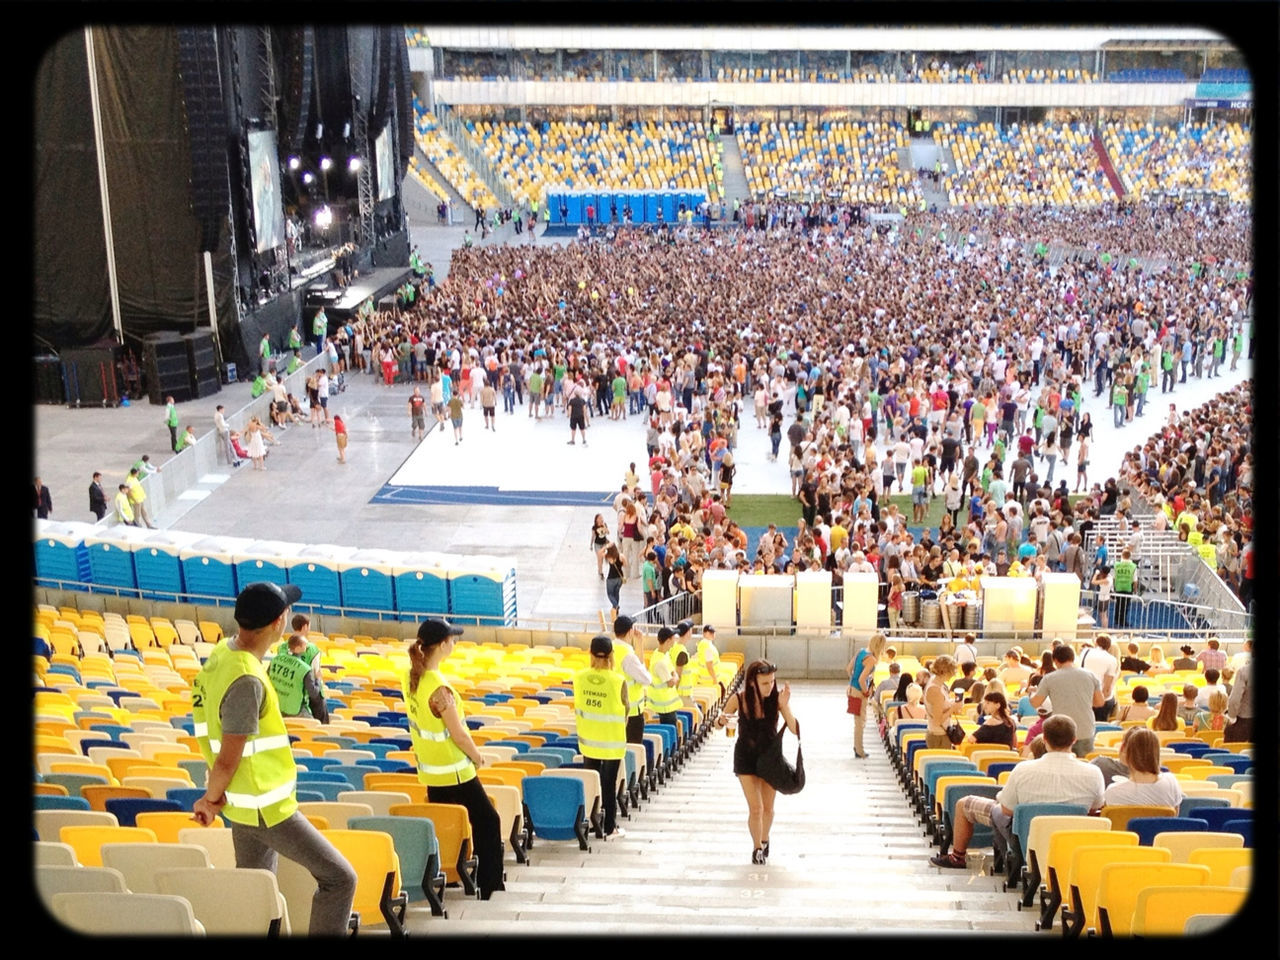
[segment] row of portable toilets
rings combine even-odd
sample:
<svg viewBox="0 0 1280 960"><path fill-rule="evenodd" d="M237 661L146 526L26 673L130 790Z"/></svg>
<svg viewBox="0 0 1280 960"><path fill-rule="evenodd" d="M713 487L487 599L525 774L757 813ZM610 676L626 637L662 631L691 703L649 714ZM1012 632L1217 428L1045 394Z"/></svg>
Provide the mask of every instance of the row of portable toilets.
<svg viewBox="0 0 1280 960"><path fill-rule="evenodd" d="M697 211L698 205L707 200L706 191L629 191L603 192L590 190L548 192L546 208L550 211L553 224L581 225L587 222L587 205L594 206L595 224L609 224L612 205L617 207L617 223L623 223L625 206L631 206L633 224L659 222L658 211L662 211L662 223L675 225L681 203L689 210ZM565 215L561 214L561 204L565 207Z"/></svg>
<svg viewBox="0 0 1280 960"><path fill-rule="evenodd" d="M461 623L514 626L516 615L516 575L514 559L487 556L363 549L329 544L306 544L117 525L105 527L87 523L38 520L35 533L35 581L38 586L160 601L232 605L241 587L255 581L298 584L304 595L296 608L304 612L375 619L415 620L427 615L447 615Z"/></svg>

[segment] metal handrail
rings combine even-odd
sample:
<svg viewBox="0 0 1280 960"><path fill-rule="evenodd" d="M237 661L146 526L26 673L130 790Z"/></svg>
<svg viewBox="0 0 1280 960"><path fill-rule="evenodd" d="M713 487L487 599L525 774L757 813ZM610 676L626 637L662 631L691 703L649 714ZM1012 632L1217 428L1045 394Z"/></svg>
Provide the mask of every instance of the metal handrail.
<svg viewBox="0 0 1280 960"><path fill-rule="evenodd" d="M454 114L450 105L442 101L437 100L436 116L441 126L471 167L499 201L506 207L514 207L514 199L507 185L499 175L481 149L479 149L462 123ZM469 198L463 197L464 202L470 203Z"/></svg>

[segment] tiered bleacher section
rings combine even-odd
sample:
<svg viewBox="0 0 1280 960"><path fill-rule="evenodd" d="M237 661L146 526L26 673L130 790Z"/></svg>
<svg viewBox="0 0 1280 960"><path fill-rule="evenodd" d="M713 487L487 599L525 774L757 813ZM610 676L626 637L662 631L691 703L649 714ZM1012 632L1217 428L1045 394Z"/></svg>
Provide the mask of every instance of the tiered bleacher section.
<svg viewBox="0 0 1280 960"><path fill-rule="evenodd" d="M408 166L409 173L430 192L440 200L448 200L448 192L424 166L415 153L410 159Z"/></svg>
<svg viewBox="0 0 1280 960"><path fill-rule="evenodd" d="M808 70L736 67L728 68L720 67L715 71L714 80L718 82L750 83L781 82L808 82L831 83L851 82L866 83L886 83L895 81L893 76L871 67L866 67L853 70Z"/></svg>
<svg viewBox="0 0 1280 960"><path fill-rule="evenodd" d="M1098 77L1092 72L1087 70L1071 69L1017 69L1004 72L1000 79L1000 83L1029 83L1033 84L1076 83L1096 83ZM990 82L983 78L980 82Z"/></svg>
<svg viewBox="0 0 1280 960"><path fill-rule="evenodd" d="M1247 68L1207 68L1200 79L1203 83L1242 83L1246 84L1251 82L1251 75Z"/></svg>
<svg viewBox="0 0 1280 960"><path fill-rule="evenodd" d="M222 633L218 624L177 621L41 606L35 612L38 652L33 661L35 734L34 747L37 863L99 868L118 848L103 845L121 842L201 847L209 854L195 865L235 866L227 829L195 827L190 808L203 791L207 769L192 731L190 682ZM474 891L469 823L452 808L429 805L418 778L400 686L412 638L312 634L325 674L330 722L286 717L298 770L299 807L321 830L369 830L398 855L399 867L364 869L366 853L352 836L331 834L372 890L355 894L361 927L385 925L394 936L403 931L385 908L403 885L412 899L429 902L433 916L446 916L445 882ZM461 712L486 762L479 776L500 814L510 870L527 861L526 848L536 835L539 843L574 839L587 851L589 832L602 836L599 774L580 768L571 678L590 663L585 648L461 641L442 670L462 699ZM643 744L632 747L619 773L619 806L622 813L672 779L703 741L724 696L733 691L743 663L741 654L725 653L713 679L703 669L676 727L650 721ZM277 880L287 908L274 913L284 932L305 933L314 883L283 863ZM539 798L543 778L572 781L579 815L568 834L557 835ZM237 923L194 899L190 905L209 932L265 934L272 917L244 914ZM154 893L159 870L171 859L158 849L135 868L109 890ZM69 880L64 875L40 875L38 886L47 903ZM396 882L383 891L383 877L394 870ZM124 932L155 932L145 924ZM425 817L430 829L412 830Z"/></svg>
<svg viewBox="0 0 1280 960"><path fill-rule="evenodd" d="M1088 810L1056 804L1026 804L1014 808L1012 848L1003 864L992 857L992 828L977 825L966 851L977 855L979 871L1005 877L1004 890L1019 902L1018 909L1039 906L1039 919L1026 910L1029 929L1048 930L1060 922L1063 937L1076 938L1088 930L1104 935L1181 933L1194 915L1209 915L1222 920L1236 912L1247 896L1252 855L1253 784L1251 744L1222 742L1220 731L1189 732L1181 719L1177 730L1160 732L1162 767L1174 775L1184 796L1180 808L1103 807L1101 816L1087 816ZM889 720L882 737L906 800L934 843L946 854L954 838L957 801L967 795L994 797L1018 764L1029 761L1020 754L1035 710L1019 721L1015 751L965 741L956 749L925 749L925 720L897 720L899 702L887 691L881 695L881 708ZM1131 701L1134 686L1146 686L1154 702L1166 689L1181 697L1183 684L1205 685L1204 676L1191 670L1150 677L1124 674L1116 684L1118 711ZM1085 760L1116 756L1126 727L1149 724L1147 720L1098 724L1094 750ZM916 673L922 665L914 656L898 656L903 675ZM967 733L977 729L976 704L960 722ZM1017 704L1022 691L1017 683L1005 685L1010 705ZM877 685L890 675L883 660L874 673ZM994 657L977 657L978 669L999 666ZM1146 905L1159 892L1160 909Z"/></svg>
<svg viewBox="0 0 1280 960"><path fill-rule="evenodd" d="M1091 206L1115 199L1091 144L1091 137L1085 125L1011 124L999 132L991 123L934 126L933 135L939 146L952 152L958 172L942 179L951 204Z"/></svg>
<svg viewBox="0 0 1280 960"><path fill-rule="evenodd" d="M1177 69L1143 68L1113 70L1107 74L1107 81L1114 83L1147 83L1188 82L1189 78L1184 71Z"/></svg>
<svg viewBox="0 0 1280 960"><path fill-rule="evenodd" d="M622 124L589 122L497 123L468 121L466 127L504 180L517 203L528 204L532 199L544 204L548 188L620 190L701 190L720 195L720 142L708 139L702 123L666 123Z"/></svg>
<svg viewBox="0 0 1280 960"><path fill-rule="evenodd" d="M900 124L841 122L819 124L752 122L739 125L737 132L746 178L753 197L806 196L816 187L824 197L838 196L843 202L914 205L921 199L912 174L901 168L897 151L910 145L907 133Z"/></svg>
<svg viewBox="0 0 1280 960"><path fill-rule="evenodd" d="M1233 203L1250 203L1252 178L1251 130L1238 124L1183 124L1175 128L1147 125L1106 123L1102 131L1103 140L1112 159L1133 192L1139 199L1151 191L1201 190L1226 191Z"/></svg>
<svg viewBox="0 0 1280 960"><path fill-rule="evenodd" d="M492 211L498 207L497 198L476 173L439 126L434 114L424 108L415 98L415 136L420 149L445 177L462 198L474 208L482 208Z"/></svg>

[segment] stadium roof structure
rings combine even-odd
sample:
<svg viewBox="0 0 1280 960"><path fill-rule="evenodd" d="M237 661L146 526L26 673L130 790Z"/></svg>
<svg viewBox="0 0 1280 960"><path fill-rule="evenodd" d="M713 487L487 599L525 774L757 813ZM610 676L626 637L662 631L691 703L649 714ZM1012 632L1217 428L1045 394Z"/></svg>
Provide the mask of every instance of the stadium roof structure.
<svg viewBox="0 0 1280 960"><path fill-rule="evenodd" d="M1130 44L1149 44L1156 49L1202 49L1208 45L1230 47L1230 43L1213 30L1195 27L1117 27L1104 25L1071 27L1010 27L986 26L857 28L837 27L718 27L714 25L671 27L482 26L436 25L422 25L433 47L461 49L627 49L718 50L910 50L923 51L990 50L1090 51Z"/></svg>

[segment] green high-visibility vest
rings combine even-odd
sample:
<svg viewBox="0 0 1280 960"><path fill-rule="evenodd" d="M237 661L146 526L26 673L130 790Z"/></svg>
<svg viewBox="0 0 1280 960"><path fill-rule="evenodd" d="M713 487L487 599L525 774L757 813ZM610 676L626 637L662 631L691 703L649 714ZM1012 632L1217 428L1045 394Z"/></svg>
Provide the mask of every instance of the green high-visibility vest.
<svg viewBox="0 0 1280 960"><path fill-rule="evenodd" d="M301 658L289 652L276 654L267 668L267 675L279 698L281 713L287 716L296 716L303 713L307 703L305 692L305 680L310 672L310 666ZM308 708L305 715L310 715Z"/></svg>

